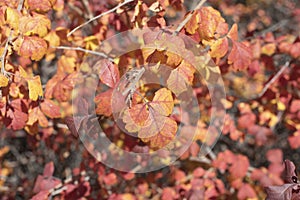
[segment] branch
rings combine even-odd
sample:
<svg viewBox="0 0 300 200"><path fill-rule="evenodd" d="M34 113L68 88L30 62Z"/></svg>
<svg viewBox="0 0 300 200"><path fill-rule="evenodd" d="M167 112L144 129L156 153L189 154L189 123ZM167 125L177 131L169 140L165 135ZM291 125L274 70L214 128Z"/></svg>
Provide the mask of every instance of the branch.
<svg viewBox="0 0 300 200"><path fill-rule="evenodd" d="M203 5L207 0L201 0L197 5L187 16L178 26L174 33L173 34L173 35L177 35L182 29L189 21L192 17L195 11L201 8Z"/></svg>
<svg viewBox="0 0 300 200"><path fill-rule="evenodd" d="M114 12L121 7L129 3L135 1L133 0L126 0L122 3L121 3L115 7L113 8L112 9L100 14L101 15L96 16L84 23L78 26L72 30L67 34L67 38L68 37L73 34L73 33L79 29L95 20L96 20L102 17L103 16L111 13Z"/></svg>
<svg viewBox="0 0 300 200"><path fill-rule="evenodd" d="M263 89L258 95L256 98L258 98L262 97L269 88L281 75L287 68L290 65L290 61L287 61L284 65L271 80L267 83Z"/></svg>
<svg viewBox="0 0 300 200"><path fill-rule="evenodd" d="M11 29L8 37L5 44L4 50L0 58L1 64L1 72L4 76L9 77L10 74L11 76L11 73L6 71L5 67L6 61L6 57L8 52L8 48L12 41L13 30ZM18 4L17 10L20 12L22 10L24 2L24 0L20 0Z"/></svg>
<svg viewBox="0 0 300 200"><path fill-rule="evenodd" d="M102 57L108 59L113 62L113 59L109 57L109 56L104 53L94 51L85 49L80 47L76 47L62 46L52 47L54 46L50 47L52 48L66 50L70 50L81 51L87 53L88 53Z"/></svg>

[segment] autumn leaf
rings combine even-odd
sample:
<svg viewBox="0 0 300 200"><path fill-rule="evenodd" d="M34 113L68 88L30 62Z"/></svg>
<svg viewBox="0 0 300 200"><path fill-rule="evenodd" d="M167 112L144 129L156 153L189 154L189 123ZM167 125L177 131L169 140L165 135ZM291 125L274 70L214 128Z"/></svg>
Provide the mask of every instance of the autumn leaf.
<svg viewBox="0 0 300 200"><path fill-rule="evenodd" d="M33 13L33 15L31 16L25 16L21 17L20 22L20 32L24 33L23 34L28 36L37 34L38 35L41 37L44 37L48 32L48 31L51 27L51 21L44 15Z"/></svg>
<svg viewBox="0 0 300 200"><path fill-rule="evenodd" d="M61 118L60 107L56 105L53 101L48 99L44 99L44 101L40 103L40 107L43 113L47 116L52 119L55 118L60 118L60 116Z"/></svg>
<svg viewBox="0 0 300 200"><path fill-rule="evenodd" d="M20 13L15 9L9 7L6 9L5 16L6 22L10 27L11 28L15 30L19 30L20 18Z"/></svg>
<svg viewBox="0 0 300 200"><path fill-rule="evenodd" d="M113 88L118 81L119 81L120 77L118 68L110 61L106 59L102 59L96 63L93 67L97 69L100 80L105 84L110 87Z"/></svg>
<svg viewBox="0 0 300 200"><path fill-rule="evenodd" d="M198 13L194 13L191 18L187 23L185 26L185 28L186 32L192 35L196 33L196 32L199 27L199 19L200 17Z"/></svg>
<svg viewBox="0 0 300 200"><path fill-rule="evenodd" d="M232 177L236 179L239 178L243 178L246 174L250 165L249 161L247 157L243 155L236 155L233 164L232 162L232 166L229 167L229 172L231 173Z"/></svg>
<svg viewBox="0 0 300 200"><path fill-rule="evenodd" d="M181 63L176 69L172 70L172 71L167 81L167 85L172 91L174 93L177 95L178 95L187 90L187 84L192 85L193 80L194 76L195 68L191 65L185 61L182 61Z"/></svg>
<svg viewBox="0 0 300 200"><path fill-rule="evenodd" d="M27 120L26 125L32 126L33 124L34 126L34 123L38 122L41 127L47 127L48 125L48 121L46 117L42 112L39 107L40 106L37 106L33 108L28 110L28 122Z"/></svg>
<svg viewBox="0 0 300 200"><path fill-rule="evenodd" d="M4 119L4 122L7 128L10 128L14 130L19 130L25 127L26 123L26 122L28 119L28 112L27 107L23 100L19 99L14 99L10 104L10 108L7 110L6 115Z"/></svg>
<svg viewBox="0 0 300 200"><path fill-rule="evenodd" d="M29 56L32 60L36 60L37 61L43 58L47 51L47 44L45 40L36 36L29 36L31 37L26 36L25 35L23 39L19 39L14 43L14 47L20 56L25 56L23 57L29 58Z"/></svg>
<svg viewBox="0 0 300 200"><path fill-rule="evenodd" d="M171 91L165 88L163 88L154 93L156 94L155 95L151 103L150 104L151 107L155 110L162 115L167 116L171 114L173 110L174 106L174 103Z"/></svg>
<svg viewBox="0 0 300 200"><path fill-rule="evenodd" d="M0 74L0 87L6 87L8 85L9 79L1 73Z"/></svg>
<svg viewBox="0 0 300 200"><path fill-rule="evenodd" d="M177 123L172 119L168 117L165 117L165 122L163 126L159 132L155 135L151 137L145 138L141 138L142 141L148 143L153 148L161 148L165 146L173 140L176 134L177 130Z"/></svg>
<svg viewBox="0 0 300 200"><path fill-rule="evenodd" d="M40 12L46 12L50 10L50 8L51 10L54 4L55 4L56 0L27 0L26 3L27 3L26 6L28 8L31 10L34 10Z"/></svg>
<svg viewBox="0 0 300 200"><path fill-rule="evenodd" d="M233 64L233 68L236 70L240 69L244 69L248 67L251 64L252 54L249 47L248 48L245 44L233 41L232 40L233 47L228 57L228 62L229 64Z"/></svg>
<svg viewBox="0 0 300 200"><path fill-rule="evenodd" d="M225 36L224 38L220 38L216 40L204 41L203 40L203 44L208 45L209 45L211 50L210 51L210 56L214 58L221 58L225 56L228 50L228 40Z"/></svg>
<svg viewBox="0 0 300 200"><path fill-rule="evenodd" d="M97 105L96 112L96 114L101 115L107 116L108 117L112 115L112 99L113 89L111 89L97 95L94 100Z"/></svg>
<svg viewBox="0 0 300 200"><path fill-rule="evenodd" d="M211 7L202 7L199 11L199 27L198 31L201 39L209 40L214 38L215 33L217 33L218 28L225 22L224 18L221 16L220 12Z"/></svg>
<svg viewBox="0 0 300 200"><path fill-rule="evenodd" d="M43 91L41 83L40 76L35 76L35 77L27 79L29 91L29 98L34 101L36 101L38 98L43 96Z"/></svg>

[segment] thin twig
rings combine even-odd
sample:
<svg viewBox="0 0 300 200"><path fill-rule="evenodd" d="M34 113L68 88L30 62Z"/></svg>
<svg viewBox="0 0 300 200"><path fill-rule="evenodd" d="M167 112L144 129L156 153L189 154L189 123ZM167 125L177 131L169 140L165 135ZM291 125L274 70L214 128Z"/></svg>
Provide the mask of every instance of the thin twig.
<svg viewBox="0 0 300 200"><path fill-rule="evenodd" d="M189 22L193 15L196 10L200 9L207 0L201 0L197 5L186 17L178 26L174 33L173 34L173 35L177 35L188 22Z"/></svg>
<svg viewBox="0 0 300 200"><path fill-rule="evenodd" d="M255 38L259 36L262 36L269 32L273 32L277 30L286 25L289 21L290 20L285 19L283 20L282 20L275 24L271 26L266 29L265 29L260 32L256 33L253 34L255 35L245 38L246 40L250 40Z"/></svg>
<svg viewBox="0 0 300 200"><path fill-rule="evenodd" d="M4 50L0 58L1 64L1 72L4 76L9 77L10 74L11 76L11 73L7 72L5 68L6 61L6 57L8 52L8 48L12 41L13 29L11 29L8 37L6 40L6 41L5 45ZM20 12L22 10L24 2L24 0L20 0L18 5L17 10Z"/></svg>
<svg viewBox="0 0 300 200"><path fill-rule="evenodd" d="M96 20L102 17L103 16L114 12L121 7L129 3L135 1L133 0L126 0L122 3L121 3L115 7L105 12L101 13L101 14L96 16L84 23L78 26L72 30L67 34L67 38L68 37L73 34L73 33L79 29L95 20Z"/></svg>
<svg viewBox="0 0 300 200"><path fill-rule="evenodd" d="M262 91L258 94L257 98L258 98L262 97L269 88L281 75L288 67L290 63L290 61L287 61L284 65L277 73L264 87Z"/></svg>
<svg viewBox="0 0 300 200"><path fill-rule="evenodd" d="M70 50L81 51L87 53L89 53L95 55L100 56L104 58L108 59L113 62L113 59L111 58L107 55L103 53L90 50L85 49L80 47L76 47L62 46L59 46L55 47L50 47L53 48L65 50Z"/></svg>
<svg viewBox="0 0 300 200"><path fill-rule="evenodd" d="M89 3L88 0L82 0L83 6L84 6L86 11L87 11L87 17L88 19L92 19L94 16L89 7ZM97 25L96 24L95 22L97 21L93 21L93 25Z"/></svg>

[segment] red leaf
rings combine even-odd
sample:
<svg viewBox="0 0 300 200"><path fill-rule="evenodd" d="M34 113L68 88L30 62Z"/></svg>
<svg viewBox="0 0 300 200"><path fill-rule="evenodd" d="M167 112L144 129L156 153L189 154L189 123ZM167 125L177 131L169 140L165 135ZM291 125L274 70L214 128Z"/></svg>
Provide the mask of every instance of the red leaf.
<svg viewBox="0 0 300 200"><path fill-rule="evenodd" d="M236 155L235 159L232 165L231 167L230 165L229 171L233 177L233 178L237 179L239 178L243 178L246 174L250 165L249 161L247 157L242 155Z"/></svg>
<svg viewBox="0 0 300 200"><path fill-rule="evenodd" d="M257 197L257 196L254 189L248 184L243 184L239 190L237 195L238 197L238 199L248 199Z"/></svg>
<svg viewBox="0 0 300 200"><path fill-rule="evenodd" d="M299 130L295 132L294 132L292 136L288 137L288 140L290 145L292 149L296 149L300 147L300 130Z"/></svg>
<svg viewBox="0 0 300 200"><path fill-rule="evenodd" d="M267 154L266 155L268 161L272 163L282 163L283 155L282 150L280 149L271 149L273 150L268 150Z"/></svg>
<svg viewBox="0 0 300 200"><path fill-rule="evenodd" d="M28 115L27 113L28 111L25 104L23 100L19 99L18 99L11 101L10 106L11 106L10 109L7 110L5 118L4 117L4 122L8 129L9 128L10 128L14 130L19 130L25 127L26 123L26 122L28 119Z"/></svg>
<svg viewBox="0 0 300 200"><path fill-rule="evenodd" d="M233 45L233 47L228 57L228 62L229 64L233 64L233 68L237 70L240 69L244 69L248 67L251 63L252 55L250 48L245 45L245 44L234 41L232 41Z"/></svg>
<svg viewBox="0 0 300 200"><path fill-rule="evenodd" d="M294 163L289 160L285 160L284 165L285 163L285 169L283 175L283 179L285 183L297 183L297 178L298 180L296 173L296 168L294 164Z"/></svg>
<svg viewBox="0 0 300 200"><path fill-rule="evenodd" d="M92 67L96 67L98 71L98 75L101 81L108 86L112 88L114 87L119 80L120 77L119 72L119 71L116 65L115 65L110 61L106 59L103 59L99 61Z"/></svg>
<svg viewBox="0 0 300 200"><path fill-rule="evenodd" d="M44 169L43 175L46 176L48 176L49 177L53 175L54 171L54 163L52 162L48 162L50 163L47 163Z"/></svg>
<svg viewBox="0 0 300 200"><path fill-rule="evenodd" d="M46 115L52 119L55 118L59 118L61 117L60 108L60 107L55 104L54 103L53 101L48 99L44 99L44 100L40 105L42 112Z"/></svg>

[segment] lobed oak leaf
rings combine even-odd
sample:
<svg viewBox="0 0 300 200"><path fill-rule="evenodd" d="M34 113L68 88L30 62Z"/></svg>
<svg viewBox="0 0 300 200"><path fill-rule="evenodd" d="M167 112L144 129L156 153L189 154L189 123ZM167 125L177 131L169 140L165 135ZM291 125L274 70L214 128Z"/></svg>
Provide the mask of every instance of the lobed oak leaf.
<svg viewBox="0 0 300 200"><path fill-rule="evenodd" d="M29 98L34 101L37 101L39 97L42 97L43 95L43 91L41 83L40 76L35 76L35 77L28 79L27 80L29 92Z"/></svg>
<svg viewBox="0 0 300 200"><path fill-rule="evenodd" d="M233 68L236 70L243 69L247 68L251 63L252 55L250 48L245 45L245 44L233 41L232 40L233 46L233 47L228 57L228 64L233 64Z"/></svg>
<svg viewBox="0 0 300 200"><path fill-rule="evenodd" d="M29 57L33 60L39 61L46 53L47 51L47 44L45 40L36 36L26 36L22 39L16 39L18 40L14 43L14 47L20 56L25 56L23 57L29 58Z"/></svg>
<svg viewBox="0 0 300 200"><path fill-rule="evenodd" d="M21 16L19 12L15 9L8 7L6 10L5 14L5 18L6 22L9 26L11 28L15 30L19 30L20 20L20 16Z"/></svg>
<svg viewBox="0 0 300 200"><path fill-rule="evenodd" d="M56 0L27 0L25 5L28 9L33 10L40 12L47 12L52 9L53 5L55 4Z"/></svg>
<svg viewBox="0 0 300 200"><path fill-rule="evenodd" d="M119 71L116 65L115 65L110 61L106 59L102 59L96 63L93 67L97 69L98 71L98 75L101 81L108 86L112 88L114 87L119 80L120 78Z"/></svg>
<svg viewBox="0 0 300 200"><path fill-rule="evenodd" d="M1 73L0 74L0 89L2 87L6 87L8 85L9 79Z"/></svg>
<svg viewBox="0 0 300 200"><path fill-rule="evenodd" d="M51 21L44 15L33 13L33 15L31 16L24 16L20 18L20 28L19 26L20 32L21 32L25 35L29 36L32 35L39 35L37 36L44 37L48 32L48 31L51 27Z"/></svg>
<svg viewBox="0 0 300 200"><path fill-rule="evenodd" d="M42 103L40 103L40 107L42 112L47 116L52 119L55 118L59 118L61 117L60 108L59 106L55 104L52 100L48 99L44 99Z"/></svg>

